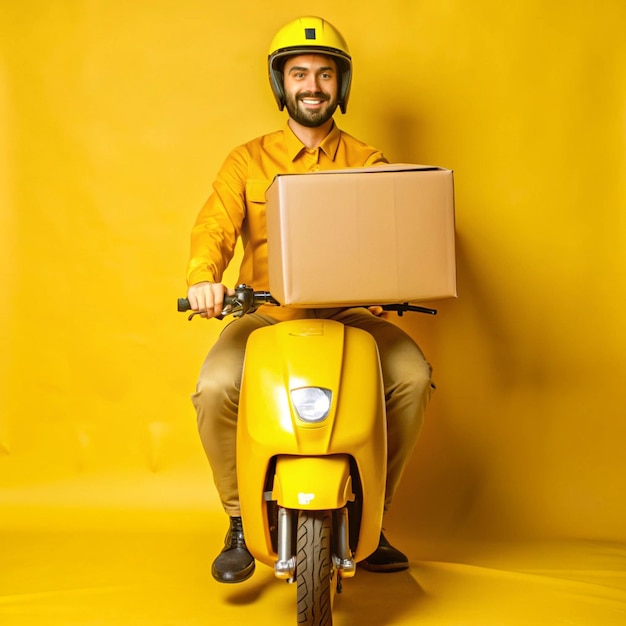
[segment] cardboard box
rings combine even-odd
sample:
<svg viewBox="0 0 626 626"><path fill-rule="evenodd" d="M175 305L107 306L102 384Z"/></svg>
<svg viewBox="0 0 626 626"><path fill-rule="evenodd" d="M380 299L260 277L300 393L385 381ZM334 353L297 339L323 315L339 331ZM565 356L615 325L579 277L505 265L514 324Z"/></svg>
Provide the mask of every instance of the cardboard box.
<svg viewBox="0 0 626 626"><path fill-rule="evenodd" d="M277 176L267 191L267 218L270 292L281 304L297 307L326 307L423 301L456 296L453 171L430 166L397 164L365 168Z"/></svg>

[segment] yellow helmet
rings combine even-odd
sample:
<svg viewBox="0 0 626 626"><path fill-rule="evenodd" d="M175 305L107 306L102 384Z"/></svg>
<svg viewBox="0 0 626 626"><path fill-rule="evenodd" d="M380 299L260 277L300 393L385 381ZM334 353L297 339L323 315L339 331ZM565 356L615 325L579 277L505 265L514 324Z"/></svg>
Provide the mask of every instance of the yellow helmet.
<svg viewBox="0 0 626 626"><path fill-rule="evenodd" d="M268 60L270 84L280 110L284 110L285 102L282 68L286 59L291 56L319 52L333 57L337 64L339 76L338 97L338 104L343 114L346 111L352 76L352 61L346 41L336 28L326 21L318 17L301 17L283 26L274 37L270 46Z"/></svg>

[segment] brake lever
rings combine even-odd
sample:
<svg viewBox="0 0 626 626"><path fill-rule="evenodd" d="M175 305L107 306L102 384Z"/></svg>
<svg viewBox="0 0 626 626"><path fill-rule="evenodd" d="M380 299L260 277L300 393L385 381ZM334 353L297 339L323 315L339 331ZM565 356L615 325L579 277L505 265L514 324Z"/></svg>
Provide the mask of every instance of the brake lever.
<svg viewBox="0 0 626 626"><path fill-rule="evenodd" d="M244 312L243 302L237 300L233 304L227 305L222 311L221 315L215 318L221 320L226 316L231 315L235 318L239 318L243 316Z"/></svg>
<svg viewBox="0 0 626 626"><path fill-rule="evenodd" d="M233 315L233 318L237 318L243 316L243 307L241 302L237 301L238 302L225 306L222 312L219 316L215 316L214 319L223 320L225 316L229 315ZM193 317L197 315L201 315L203 311L194 311L187 317L188 321L192 321Z"/></svg>

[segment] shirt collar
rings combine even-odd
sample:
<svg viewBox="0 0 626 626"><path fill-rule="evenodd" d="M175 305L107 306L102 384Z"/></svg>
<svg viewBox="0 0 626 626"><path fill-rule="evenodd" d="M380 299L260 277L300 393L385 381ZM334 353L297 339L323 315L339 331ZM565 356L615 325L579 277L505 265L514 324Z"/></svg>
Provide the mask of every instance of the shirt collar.
<svg viewBox="0 0 626 626"><path fill-rule="evenodd" d="M330 159L334 161L339 146L341 131L334 122L331 130L322 141L319 147L326 155ZM293 162L306 147L298 138L287 123L284 134L287 151L289 157Z"/></svg>

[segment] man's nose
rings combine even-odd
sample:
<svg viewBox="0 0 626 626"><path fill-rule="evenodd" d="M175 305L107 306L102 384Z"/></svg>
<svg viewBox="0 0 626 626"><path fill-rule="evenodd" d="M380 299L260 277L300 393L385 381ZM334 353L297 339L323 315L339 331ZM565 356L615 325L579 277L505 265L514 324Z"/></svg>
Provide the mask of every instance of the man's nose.
<svg viewBox="0 0 626 626"><path fill-rule="evenodd" d="M305 85L307 91L315 92L320 91L319 85L320 85L319 79L316 75L312 74L312 75L307 76L306 85Z"/></svg>

